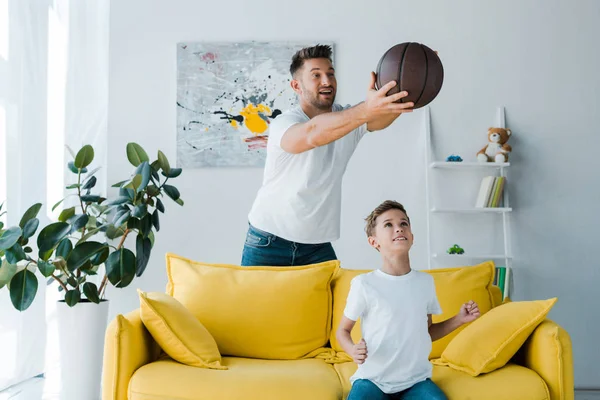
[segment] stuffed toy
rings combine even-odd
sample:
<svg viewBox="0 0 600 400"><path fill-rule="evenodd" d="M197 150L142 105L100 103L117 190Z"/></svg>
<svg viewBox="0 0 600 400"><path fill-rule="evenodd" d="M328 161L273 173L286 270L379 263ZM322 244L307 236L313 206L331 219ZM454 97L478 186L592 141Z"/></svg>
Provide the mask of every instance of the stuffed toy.
<svg viewBox="0 0 600 400"><path fill-rule="evenodd" d="M477 153L477 160L481 162L495 162L502 163L508 161L508 155L512 150L511 146L506 143L509 139L511 135L511 129L495 128L492 127L488 129L488 144Z"/></svg>

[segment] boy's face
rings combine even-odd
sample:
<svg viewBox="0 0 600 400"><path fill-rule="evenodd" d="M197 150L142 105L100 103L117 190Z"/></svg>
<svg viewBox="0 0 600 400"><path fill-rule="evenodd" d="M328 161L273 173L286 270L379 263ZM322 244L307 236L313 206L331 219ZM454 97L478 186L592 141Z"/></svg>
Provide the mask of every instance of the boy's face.
<svg viewBox="0 0 600 400"><path fill-rule="evenodd" d="M397 209L392 209L381 214L376 220L376 224L373 236L370 236L368 239L371 246L383 253L405 253L409 251L412 246L414 238L408 218L405 213Z"/></svg>

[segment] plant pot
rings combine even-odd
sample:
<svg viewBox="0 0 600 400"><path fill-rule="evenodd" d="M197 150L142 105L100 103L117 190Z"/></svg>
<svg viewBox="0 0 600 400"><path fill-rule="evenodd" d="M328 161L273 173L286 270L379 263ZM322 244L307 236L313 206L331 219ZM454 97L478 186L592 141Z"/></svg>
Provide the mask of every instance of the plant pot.
<svg viewBox="0 0 600 400"><path fill-rule="evenodd" d="M104 338L107 325L108 309L109 301L101 301L99 305L85 300L70 308L64 301L59 301L57 305L57 317L59 337L59 348L61 379L61 399L66 400L95 400L100 398Z"/></svg>

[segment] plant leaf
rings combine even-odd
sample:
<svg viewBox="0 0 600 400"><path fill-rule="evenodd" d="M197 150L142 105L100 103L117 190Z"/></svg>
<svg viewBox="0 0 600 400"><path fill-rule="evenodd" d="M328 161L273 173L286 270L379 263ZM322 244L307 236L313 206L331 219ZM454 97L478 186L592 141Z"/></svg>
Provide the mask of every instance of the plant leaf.
<svg viewBox="0 0 600 400"><path fill-rule="evenodd" d="M42 206L42 204L41 203L37 203L33 205L25 212L20 221L19 226L22 230L24 228L26 223L30 220L37 217L38 214Z"/></svg>
<svg viewBox="0 0 600 400"><path fill-rule="evenodd" d="M104 199L104 198L98 195L81 195L80 197L82 201L83 202L88 203L92 203L92 202L96 203L101 203Z"/></svg>
<svg viewBox="0 0 600 400"><path fill-rule="evenodd" d="M55 268L54 264L47 262L43 260L38 260L37 264L38 268L43 276L47 278L51 276L54 272Z"/></svg>
<svg viewBox="0 0 600 400"><path fill-rule="evenodd" d="M51 254L45 254L54 249L63 238L68 235L71 229L70 225L64 222L57 222L46 226L39 234L37 239L37 243L39 251L40 258L47 261Z"/></svg>
<svg viewBox="0 0 600 400"><path fill-rule="evenodd" d="M114 226L116 225L110 224L107 228L106 233L106 237L109 239L115 239L121 236L125 233L125 230L119 226L119 227Z"/></svg>
<svg viewBox="0 0 600 400"><path fill-rule="evenodd" d="M147 205L145 204L140 204L136 206L131 214L132 216L140 219L146 216L148 212L147 211Z"/></svg>
<svg viewBox="0 0 600 400"><path fill-rule="evenodd" d="M95 176L91 176L90 178L85 180L82 188L84 190L85 190L93 188L97 182L97 178Z"/></svg>
<svg viewBox="0 0 600 400"><path fill-rule="evenodd" d="M83 214L76 216L74 220L71 222L72 230L71 228L71 233L75 232L86 226L88 222L89 218L87 214Z"/></svg>
<svg viewBox="0 0 600 400"><path fill-rule="evenodd" d="M135 191L141 186L142 180L142 176L139 174L135 174L133 178L122 188L127 189L131 189Z"/></svg>
<svg viewBox="0 0 600 400"><path fill-rule="evenodd" d="M64 198L62 199L58 202L52 207L52 211L54 211L63 201L69 197L76 196L76 194L72 194L68 195Z"/></svg>
<svg viewBox="0 0 600 400"><path fill-rule="evenodd" d="M157 232L160 230L159 214L159 210L155 210L152 215L152 223L154 227Z"/></svg>
<svg viewBox="0 0 600 400"><path fill-rule="evenodd" d="M126 211L121 211L116 214L113 223L115 226L119 227L125 223L131 216L131 212L128 210Z"/></svg>
<svg viewBox="0 0 600 400"><path fill-rule="evenodd" d="M132 281L135 275L136 263L134 253L124 247L118 250L111 253L105 263L107 276L112 285L120 288L125 287Z"/></svg>
<svg viewBox="0 0 600 400"><path fill-rule="evenodd" d="M36 218L35 218L28 220L23 229L23 233L22 235L24 239L28 239L34 235L39 225L39 220Z"/></svg>
<svg viewBox="0 0 600 400"><path fill-rule="evenodd" d="M24 269L15 274L10 283L10 295L12 304L17 310L22 311L26 310L32 303L37 292L38 285L38 281L35 275L27 269Z"/></svg>
<svg viewBox="0 0 600 400"><path fill-rule="evenodd" d="M146 189L147 189L148 194L155 197L159 195L160 193L160 191L155 185L151 184L152 185L148 185Z"/></svg>
<svg viewBox="0 0 600 400"><path fill-rule="evenodd" d="M101 301L100 300L97 287L94 283L90 282L86 282L83 286L83 292L88 300L97 304Z"/></svg>
<svg viewBox="0 0 600 400"><path fill-rule="evenodd" d="M141 221L141 231L144 237L147 238L152 229L152 218L150 214L146 214L146 215Z"/></svg>
<svg viewBox="0 0 600 400"><path fill-rule="evenodd" d="M162 151L158 150L158 158L159 164L164 173L168 175L170 172L170 166L167 158Z"/></svg>
<svg viewBox="0 0 600 400"><path fill-rule="evenodd" d="M4 287L7 283L8 284L16 273L17 269L17 266L10 263L5 259L2 262L0 269L0 288Z"/></svg>
<svg viewBox="0 0 600 400"><path fill-rule="evenodd" d="M92 265L95 266L100 265L105 262L108 257L110 252L109 249L108 244L105 243L105 248L100 252L94 255L90 260Z"/></svg>
<svg viewBox="0 0 600 400"><path fill-rule="evenodd" d="M160 199L156 198L156 207L160 212L164 213L165 211L164 205Z"/></svg>
<svg viewBox="0 0 600 400"><path fill-rule="evenodd" d="M76 174L83 173L87 173L87 169L86 168L82 168L81 171L73 164L75 163L71 161L69 162L68 163L68 167L70 171Z"/></svg>
<svg viewBox="0 0 600 400"><path fill-rule="evenodd" d="M126 147L127 157L131 164L136 167L145 161L149 161L148 155L145 151L139 144L133 142L129 142Z"/></svg>
<svg viewBox="0 0 600 400"><path fill-rule="evenodd" d="M118 196L118 197L108 200L103 204L107 206L119 205L127 203L131 204L131 200L129 197L125 196Z"/></svg>
<svg viewBox="0 0 600 400"><path fill-rule="evenodd" d="M165 185L167 184L163 185L163 188L165 192L172 200L176 201L180 197L180 193L178 189L176 187L169 185Z"/></svg>
<svg viewBox="0 0 600 400"><path fill-rule="evenodd" d="M69 238L63 238L65 239L61 240L56 250L56 255L57 257L61 257L65 260L67 260L68 259L70 254L73 249L73 247L72 243Z"/></svg>
<svg viewBox="0 0 600 400"><path fill-rule="evenodd" d="M79 290L77 289L74 289L67 291L65 295L65 300L66 304L70 307L72 307L76 305L80 300L81 295ZM75 286L77 285L72 285Z"/></svg>
<svg viewBox="0 0 600 400"><path fill-rule="evenodd" d="M170 168L170 169L169 173L166 173L163 169L162 174L164 176L170 178L175 178L179 176L181 174L182 170L181 168Z"/></svg>
<svg viewBox="0 0 600 400"><path fill-rule="evenodd" d="M93 161L94 157L94 151L92 145L85 145L80 149L75 158L74 165L77 168L82 169L88 166Z"/></svg>
<svg viewBox="0 0 600 400"><path fill-rule="evenodd" d="M58 218L59 221L64 222L65 222L70 218L75 215L75 207L69 207L71 208L64 209L60 214Z"/></svg>
<svg viewBox="0 0 600 400"><path fill-rule="evenodd" d="M0 250L6 250L10 248L17 243L21 236L22 232L21 227L11 227L3 233L0 239Z"/></svg>
<svg viewBox="0 0 600 400"><path fill-rule="evenodd" d="M152 246L151 242L149 238L145 238L144 239L142 235L138 235L136 239L136 276L140 277L145 270L148 263L151 252Z"/></svg>
<svg viewBox="0 0 600 400"><path fill-rule="evenodd" d="M108 224L104 224L99 227L89 230L82 238L77 241L77 245L86 241L91 237L98 233L100 231L101 231L108 226Z"/></svg>
<svg viewBox="0 0 600 400"><path fill-rule="evenodd" d="M138 187L137 186L137 191L138 193L145 189L147 186L149 182L150 178L151 168L147 161L145 161L140 164L136 170L136 174L139 174L141 177L141 181Z"/></svg>
<svg viewBox="0 0 600 400"><path fill-rule="evenodd" d="M128 180L123 180L125 181L121 181L112 185L111 187L120 187L126 182L128 182Z"/></svg>
<svg viewBox="0 0 600 400"><path fill-rule="evenodd" d="M184 201L180 198L175 201L175 202L181 206L185 205L184 204Z"/></svg>
<svg viewBox="0 0 600 400"><path fill-rule="evenodd" d="M102 243L96 242L84 242L75 246L67 260L67 266L68 270L72 272L81 267L87 262L95 255L103 251L108 246Z"/></svg>
<svg viewBox="0 0 600 400"><path fill-rule="evenodd" d="M17 264L19 261L24 260L28 257L27 256L24 251L22 247L22 246L17 243L15 243L11 248L6 250L5 253L6 259L12 264Z"/></svg>

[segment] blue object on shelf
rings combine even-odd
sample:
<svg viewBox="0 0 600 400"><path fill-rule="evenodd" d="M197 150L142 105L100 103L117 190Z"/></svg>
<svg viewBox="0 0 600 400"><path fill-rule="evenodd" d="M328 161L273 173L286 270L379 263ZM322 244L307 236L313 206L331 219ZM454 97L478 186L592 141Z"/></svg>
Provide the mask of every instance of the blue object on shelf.
<svg viewBox="0 0 600 400"><path fill-rule="evenodd" d="M446 159L447 162L462 162L463 160L459 155L455 155L453 154L449 156Z"/></svg>

